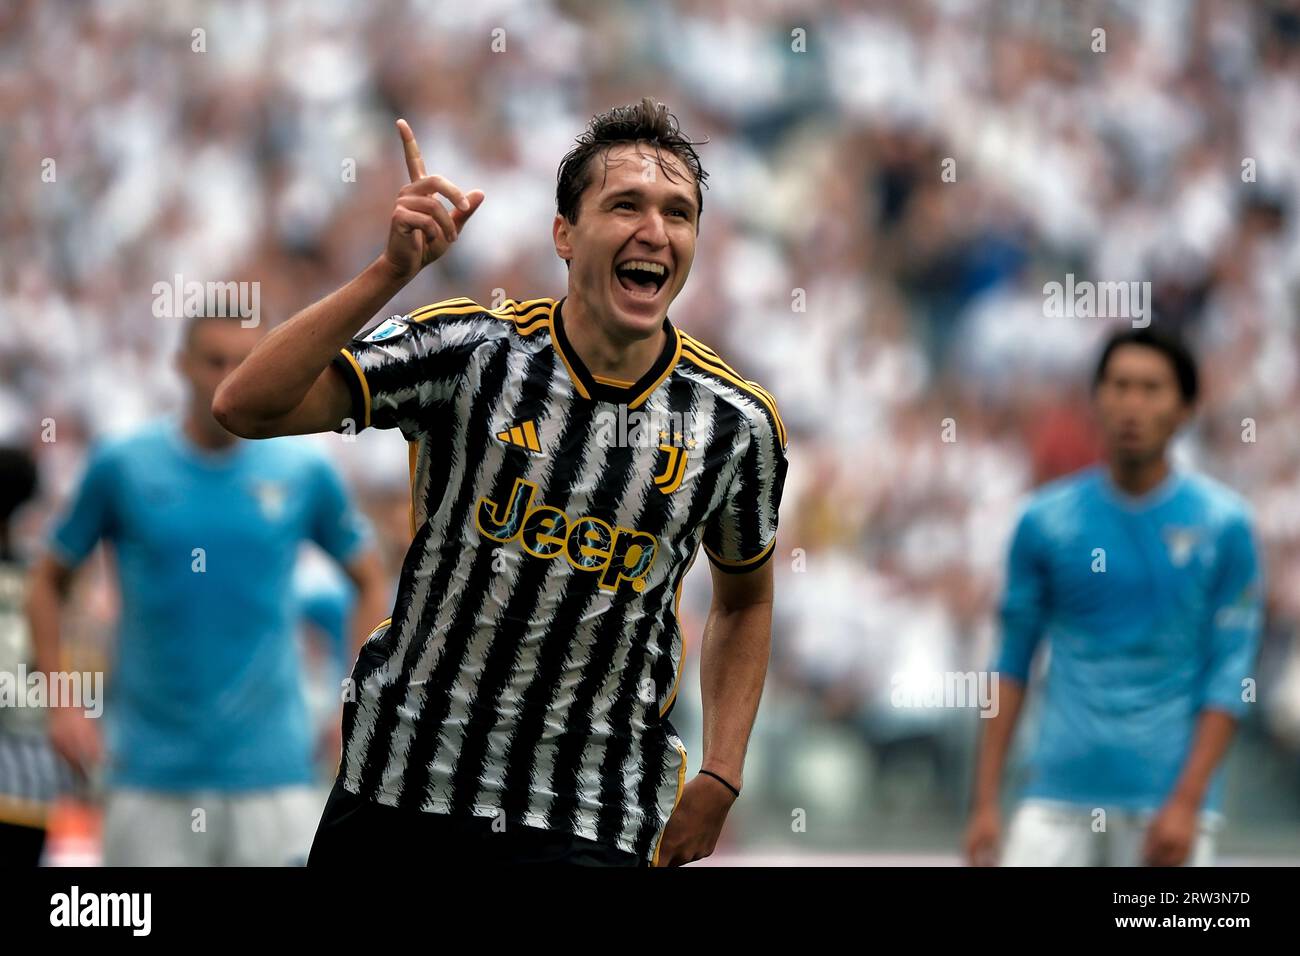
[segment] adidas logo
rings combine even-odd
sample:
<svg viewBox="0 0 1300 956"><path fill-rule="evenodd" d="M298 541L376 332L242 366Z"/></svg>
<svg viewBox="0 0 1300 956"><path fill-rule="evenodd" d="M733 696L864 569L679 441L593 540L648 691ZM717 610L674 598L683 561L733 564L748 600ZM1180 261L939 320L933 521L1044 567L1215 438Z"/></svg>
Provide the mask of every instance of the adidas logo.
<svg viewBox="0 0 1300 956"><path fill-rule="evenodd" d="M496 438L508 444L517 446L533 452L538 452L542 450L538 436L535 421L530 419L500 432L496 433Z"/></svg>

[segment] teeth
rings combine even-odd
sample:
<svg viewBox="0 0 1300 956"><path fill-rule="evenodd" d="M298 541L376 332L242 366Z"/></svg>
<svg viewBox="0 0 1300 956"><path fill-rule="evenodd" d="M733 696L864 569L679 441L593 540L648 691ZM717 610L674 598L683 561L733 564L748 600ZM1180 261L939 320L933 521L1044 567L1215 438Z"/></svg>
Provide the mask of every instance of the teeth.
<svg viewBox="0 0 1300 956"><path fill-rule="evenodd" d="M618 269L637 269L647 271L659 275L665 275L667 270L664 266L660 264L642 260L630 260L619 264Z"/></svg>

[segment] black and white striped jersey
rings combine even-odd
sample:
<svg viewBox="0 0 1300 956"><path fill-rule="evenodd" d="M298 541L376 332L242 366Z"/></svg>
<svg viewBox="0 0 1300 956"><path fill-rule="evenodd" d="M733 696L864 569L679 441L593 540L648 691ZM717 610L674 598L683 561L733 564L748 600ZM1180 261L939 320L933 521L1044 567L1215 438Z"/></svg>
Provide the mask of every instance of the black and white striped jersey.
<svg viewBox="0 0 1300 956"><path fill-rule="evenodd" d="M685 648L677 617L681 583L701 546L718 568L735 573L756 568L772 555L787 464L784 427L771 396L665 318L666 345L651 369L635 384L599 378L585 367L565 337L561 301L543 298L485 307L466 299L451 299L384 322L353 340L334 361L353 389L355 427L399 428L410 444L413 539L402 570L393 614L366 642L353 673L353 697L345 703L340 781L347 790L386 805L457 815L475 815L577 835L651 859L684 783L687 755L668 718L677 692Z"/></svg>
<svg viewBox="0 0 1300 956"><path fill-rule="evenodd" d="M27 590L27 568L16 561L0 560L0 823L43 828L49 807L60 794L71 789L73 782L69 768L54 752L49 742L47 726L48 709L37 706L15 706L15 698L28 690L27 675L37 673L28 623L23 609Z"/></svg>

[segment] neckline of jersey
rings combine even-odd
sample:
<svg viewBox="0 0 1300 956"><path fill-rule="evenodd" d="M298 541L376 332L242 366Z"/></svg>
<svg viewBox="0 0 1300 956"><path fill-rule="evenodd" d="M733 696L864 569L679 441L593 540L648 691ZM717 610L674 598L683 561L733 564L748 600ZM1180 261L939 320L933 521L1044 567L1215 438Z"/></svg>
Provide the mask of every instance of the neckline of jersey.
<svg viewBox="0 0 1300 956"><path fill-rule="evenodd" d="M1182 483L1182 474L1178 468L1171 466L1169 472L1161 482L1141 495L1134 495L1125 491L1114 483L1108 468L1103 465L1098 468L1101 486L1105 494L1116 503L1128 510L1136 512L1148 511L1165 503L1173 497Z"/></svg>
<svg viewBox="0 0 1300 956"><path fill-rule="evenodd" d="M186 460L210 470L218 471L230 469L242 460L250 443L243 439L237 439L233 445L223 450L211 450L202 448L195 444L185 431L183 415L173 415L168 417L167 433L174 447Z"/></svg>
<svg viewBox="0 0 1300 956"><path fill-rule="evenodd" d="M642 404L667 377L679 360L682 346L680 333L665 315L663 326L666 336L663 349L650 369L629 387L623 387L602 382L595 378L572 346L564 329L562 317L562 305L567 299L567 295L554 303L548 318L554 346L579 395L586 399L626 405L631 410Z"/></svg>

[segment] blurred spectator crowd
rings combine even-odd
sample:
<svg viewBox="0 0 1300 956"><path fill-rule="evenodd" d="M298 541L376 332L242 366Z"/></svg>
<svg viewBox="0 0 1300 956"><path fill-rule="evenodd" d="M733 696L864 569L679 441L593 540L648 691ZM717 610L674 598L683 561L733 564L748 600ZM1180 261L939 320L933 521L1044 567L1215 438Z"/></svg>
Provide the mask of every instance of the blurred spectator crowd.
<svg viewBox="0 0 1300 956"><path fill-rule="evenodd" d="M936 822L960 818L974 715L892 709L894 675L984 668L993 649L1005 544L1024 496L1040 483L1095 460L1086 389L1098 347L1115 320L1045 315L1043 284L1057 280L1150 281L1154 324L1185 331L1203 362L1204 406L1177 448L1180 460L1232 484L1254 504L1268 568L1269 616L1260 670L1260 708L1243 741L1280 769L1267 785L1295 828L1300 736L1300 382L1297 281L1300 276L1300 3L1271 0L911 0L695 0L407 2L16 2L0 7L0 440L30 443L42 465L43 499L24 524L33 543L79 471L88 442L176 407L180 385L171 368L180 320L154 317L156 282L258 281L262 320L274 324L343 283L379 252L404 171L394 118L409 119L429 168L488 196L461 241L389 306L397 313L440 298L563 295L565 275L550 243L556 165L594 112L650 94L670 105L710 171L694 272L671 317L775 394L792 439L780 538L774 660L753 753L755 782L786 818L804 780L831 814L932 804ZM406 448L396 435L364 433L351 443L323 436L389 543L394 569L405 545ZM682 611L694 651L708 605L704 562L690 576ZM90 590L86 614L108 617L112 601ZM1234 783L1245 818L1263 799Z"/></svg>

